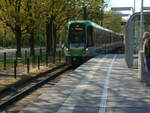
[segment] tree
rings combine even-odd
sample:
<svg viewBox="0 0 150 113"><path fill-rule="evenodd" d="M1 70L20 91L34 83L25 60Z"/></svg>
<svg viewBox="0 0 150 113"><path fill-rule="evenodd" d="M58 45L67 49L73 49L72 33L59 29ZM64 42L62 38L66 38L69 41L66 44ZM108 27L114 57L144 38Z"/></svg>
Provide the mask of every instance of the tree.
<svg viewBox="0 0 150 113"><path fill-rule="evenodd" d="M55 22L57 17L63 10L65 6L64 7L65 0L62 0L58 2L58 0L52 0L47 2L48 5L46 5L50 8L45 9L47 13L46 14L46 20L47 18L46 23L46 51L48 55L49 53L49 55L55 52L56 48L56 42L55 44L56 40L56 35L57 37L56 32L56 22Z"/></svg>
<svg viewBox="0 0 150 113"><path fill-rule="evenodd" d="M36 15L34 14L35 12L34 13L35 0L28 0L26 3L26 14L28 22L27 20L26 23L26 29L28 34L29 32L30 36L29 42L30 46L30 55L33 56L35 55L35 49L34 51L35 45L35 37L34 33L35 31L36 21L39 21L35 19L33 15Z"/></svg>
<svg viewBox="0 0 150 113"><path fill-rule="evenodd" d="M23 14L24 12L23 8L24 10L23 6L22 8L23 4L22 0L1 0L0 5L0 20L7 26L11 29L15 36L16 40L17 55L20 56L21 56L21 44L22 30L22 26L24 23L25 18Z"/></svg>
<svg viewBox="0 0 150 113"><path fill-rule="evenodd" d="M115 32L122 33L123 29L122 25L121 27L122 18L121 17L113 16L115 13L116 12L108 11L106 12L105 13L104 23L104 27L105 27L109 29L110 29Z"/></svg>
<svg viewBox="0 0 150 113"><path fill-rule="evenodd" d="M9 27L14 34L15 35L17 52L18 55L21 55L21 41L23 37L23 40L25 36L29 38L30 47L31 53L31 55L34 55L35 42L39 42L39 38L35 37L39 34L45 35L46 37L42 36L40 40L45 41L46 45L46 50L49 55L55 52L56 48L56 43L58 43L64 35L62 36L62 32L64 34L65 28L66 23L70 20L83 20L84 18L95 22L96 23L100 24L104 23L104 26L116 31L121 28L120 27L118 23L118 26L113 27L111 18L104 18L104 21L102 18L108 15L109 15L114 19L118 19L120 22L120 18L113 17L111 13L107 12L103 12L103 10L106 6L106 3L101 0L1 0L0 3L0 19L5 26Z"/></svg>

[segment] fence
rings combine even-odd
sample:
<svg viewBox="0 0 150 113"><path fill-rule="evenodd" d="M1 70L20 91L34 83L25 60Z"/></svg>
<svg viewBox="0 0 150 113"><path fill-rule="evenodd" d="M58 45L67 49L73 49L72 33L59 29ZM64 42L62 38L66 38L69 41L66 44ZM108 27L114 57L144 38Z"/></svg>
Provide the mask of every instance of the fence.
<svg viewBox="0 0 150 113"><path fill-rule="evenodd" d="M55 64L57 62L62 62L60 61L64 60L64 56L62 50L56 51L57 52L51 55L49 55L47 54L45 49L41 48L35 51L35 55L34 56L30 56L30 52L31 51L27 50L22 51L22 57L17 57L17 55L15 55L12 57L13 56L9 54L11 53L5 52L4 52L2 56L4 57L0 59L0 74L6 75L5 74L9 75L13 75L15 79L19 74L20 74L24 72L28 73L32 70L36 68L40 69L41 66L48 66L50 64Z"/></svg>

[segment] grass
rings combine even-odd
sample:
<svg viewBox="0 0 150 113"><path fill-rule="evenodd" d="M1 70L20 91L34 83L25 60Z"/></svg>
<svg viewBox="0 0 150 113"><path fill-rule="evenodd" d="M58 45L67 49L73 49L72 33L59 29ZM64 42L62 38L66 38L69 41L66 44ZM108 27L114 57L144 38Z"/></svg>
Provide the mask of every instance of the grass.
<svg viewBox="0 0 150 113"><path fill-rule="evenodd" d="M57 66L63 63L64 62L60 63L56 62L58 63L47 65L49 66L41 66L40 69L36 68L31 71L33 72L28 73L24 72L20 74L22 75L17 75L17 77L15 80L13 76L8 77L6 78L5 76L5 79L0 79L0 90L5 87L9 85L14 84L18 82L20 82L28 79L29 78L36 76L37 76L37 74L44 72Z"/></svg>

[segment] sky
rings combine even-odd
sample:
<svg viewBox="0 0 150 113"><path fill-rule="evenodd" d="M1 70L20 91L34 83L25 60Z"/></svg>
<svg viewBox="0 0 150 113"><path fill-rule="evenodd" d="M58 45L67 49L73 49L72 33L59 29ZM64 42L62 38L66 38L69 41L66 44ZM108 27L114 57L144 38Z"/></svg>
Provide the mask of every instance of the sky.
<svg viewBox="0 0 150 113"><path fill-rule="evenodd" d="M114 7L134 7L134 0L107 0L105 1L109 1L109 6L108 4L109 8ZM141 6L141 0L135 0L135 12L140 12ZM148 7L150 7L150 0L143 0L144 4L143 6Z"/></svg>

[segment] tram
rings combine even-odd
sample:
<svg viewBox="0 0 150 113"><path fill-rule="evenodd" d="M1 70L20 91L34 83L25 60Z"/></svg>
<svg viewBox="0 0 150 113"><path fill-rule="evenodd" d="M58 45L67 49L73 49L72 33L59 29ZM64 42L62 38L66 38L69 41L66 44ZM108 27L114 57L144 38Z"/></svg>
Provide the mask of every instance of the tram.
<svg viewBox="0 0 150 113"><path fill-rule="evenodd" d="M79 64L85 61L90 58L95 56L99 54L108 53L113 50L122 46L123 44L123 39L120 34L114 32L99 25L93 22L85 20L86 21L75 20L77 21L69 21L67 25L66 26L66 34L64 42L64 51L66 58L66 60L67 64L72 65Z"/></svg>

